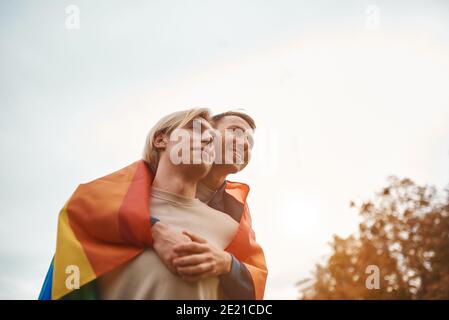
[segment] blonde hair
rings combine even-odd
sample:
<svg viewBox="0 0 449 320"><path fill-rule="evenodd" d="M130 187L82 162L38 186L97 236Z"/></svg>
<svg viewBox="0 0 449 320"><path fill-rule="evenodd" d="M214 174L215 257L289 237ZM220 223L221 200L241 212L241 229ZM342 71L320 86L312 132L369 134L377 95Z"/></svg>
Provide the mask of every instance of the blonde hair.
<svg viewBox="0 0 449 320"><path fill-rule="evenodd" d="M177 128L182 128L188 124L196 118L201 117L210 122L210 113L209 109L205 108L194 108L186 110L175 112L161 118L153 127L148 134L146 139L145 146L143 152L143 159L150 167L154 171L156 171L158 165L159 159L159 151L155 148L154 143L154 139L157 135L161 133L169 135Z"/></svg>

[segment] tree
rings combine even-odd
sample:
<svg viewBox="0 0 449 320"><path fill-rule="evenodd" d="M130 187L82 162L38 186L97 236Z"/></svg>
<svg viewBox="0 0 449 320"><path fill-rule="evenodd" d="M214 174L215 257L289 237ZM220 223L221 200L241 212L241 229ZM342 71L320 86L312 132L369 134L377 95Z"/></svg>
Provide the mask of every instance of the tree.
<svg viewBox="0 0 449 320"><path fill-rule="evenodd" d="M449 188L443 195L439 195L434 186L419 186L409 179L401 179L390 177L388 186L376 194L373 200L357 204L351 201L351 206L359 211L362 219L358 232L346 238L335 236L331 243L332 252L325 263L316 265L312 279L304 280L299 283L300 297L304 299L449 299ZM366 284L377 276L379 276L377 288ZM380 274L374 274L377 269Z"/></svg>

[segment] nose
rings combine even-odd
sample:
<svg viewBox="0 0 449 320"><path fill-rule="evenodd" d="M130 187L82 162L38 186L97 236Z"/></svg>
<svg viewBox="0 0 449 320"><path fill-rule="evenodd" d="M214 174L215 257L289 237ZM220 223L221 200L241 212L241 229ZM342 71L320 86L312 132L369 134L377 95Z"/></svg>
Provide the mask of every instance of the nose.
<svg viewBox="0 0 449 320"><path fill-rule="evenodd" d="M208 145L212 143L214 139L214 138L210 133L209 131L205 131L202 136L201 143L203 147Z"/></svg>

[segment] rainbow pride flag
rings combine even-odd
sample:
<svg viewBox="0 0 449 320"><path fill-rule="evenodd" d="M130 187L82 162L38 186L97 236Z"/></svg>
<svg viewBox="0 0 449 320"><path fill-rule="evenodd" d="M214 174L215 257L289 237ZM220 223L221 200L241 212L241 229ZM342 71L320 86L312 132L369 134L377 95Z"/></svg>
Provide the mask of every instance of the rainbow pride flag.
<svg viewBox="0 0 449 320"><path fill-rule="evenodd" d="M66 284L68 274L74 265L78 270L80 288L88 288L99 277L115 269L143 252L145 248L152 246L152 241L149 206L150 196L150 187L154 176L144 160L139 160L126 167L108 175L79 186L59 213L56 251L45 280L39 299L61 299L77 290ZM251 219L246 201L249 190L247 185L231 182L227 182L225 191L242 204L244 209L236 235L225 250L232 254L246 266L252 277L256 299L263 299L267 274L266 263L262 249L257 243L251 225Z"/></svg>

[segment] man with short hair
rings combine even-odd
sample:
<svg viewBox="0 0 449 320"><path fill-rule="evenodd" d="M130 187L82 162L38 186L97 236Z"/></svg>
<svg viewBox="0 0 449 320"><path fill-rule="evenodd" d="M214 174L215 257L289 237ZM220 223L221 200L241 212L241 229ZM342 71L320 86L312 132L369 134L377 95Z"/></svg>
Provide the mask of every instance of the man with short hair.
<svg viewBox="0 0 449 320"><path fill-rule="evenodd" d="M240 218L218 211L194 198L198 181L208 173L213 157L212 138L208 133L208 111L203 109L191 109L164 117L150 132L146 145L146 163L138 161L114 173L79 186L61 211L58 224L58 237L56 253L44 283L39 299L94 299L99 297L106 299L218 299L231 297L225 283L236 283L235 290L249 286L253 298L262 299L266 277L266 266L262 251L255 241L250 218L245 202L247 191L246 185L227 183L225 190L241 206ZM174 249L179 259L166 267L156 254L159 243L166 244L175 239L171 244L184 243ZM206 252L208 268L201 267L202 274L192 274L192 263L199 259L198 254ZM187 141L174 142L170 135L178 129L187 134ZM175 164L172 157L178 155L183 158L185 151L188 156L188 164ZM75 271L73 284L68 281L66 273L69 269ZM203 129L198 136L193 128L198 121ZM165 239L157 234L174 235ZM200 159L191 158L195 154L201 155ZM190 230L182 234L180 230ZM218 278L227 275L228 279Z"/></svg>
<svg viewBox="0 0 449 320"><path fill-rule="evenodd" d="M251 157L251 151L253 144L253 133L256 127L254 120L248 115L242 112L230 111L212 117L211 122L215 128L216 137L215 141L216 151L216 157L213 165L207 176L200 181L197 190L197 197L212 208L227 214L239 223L245 206L226 191L226 187L231 184L244 186L245 190L250 190L246 185L226 181L227 176L238 172L245 168ZM193 242L187 241L165 224L161 223L153 226L154 247L156 251L169 267L176 270L181 276L188 280L193 281L214 275L209 256L220 256L220 252L231 257L229 271L220 276L221 285L227 297L231 299L255 299L260 293L256 294L250 270L234 256L221 250L205 245L200 249L196 248L196 243L205 243L204 239L193 234L188 234ZM267 271L266 267L262 272L266 280ZM262 249L256 242L262 253L261 258L265 262ZM184 257L179 257L180 253Z"/></svg>
<svg viewBox="0 0 449 320"><path fill-rule="evenodd" d="M177 127L178 132L170 130L172 126L169 118L164 118L151 130L147 143L146 154L151 156L145 160L153 167L157 167L151 187L150 210L153 217L181 233L184 229L195 234L222 251L230 243L238 228L238 223L229 216L208 206L195 198L197 182L209 172L212 163L204 160L209 159L213 161L214 146L212 137L209 132L211 128L206 113L202 113L181 127ZM213 272L207 277L189 282L170 271L159 258L153 249L148 248L138 256L123 266L99 278L100 296L104 299L219 299L223 298L218 276L229 271L228 266L227 255L217 255L213 261L216 262ZM200 124L201 132L194 132L195 121ZM187 138L176 141L172 138L175 133L182 133L176 136ZM179 163L175 157L187 159L186 163Z"/></svg>

